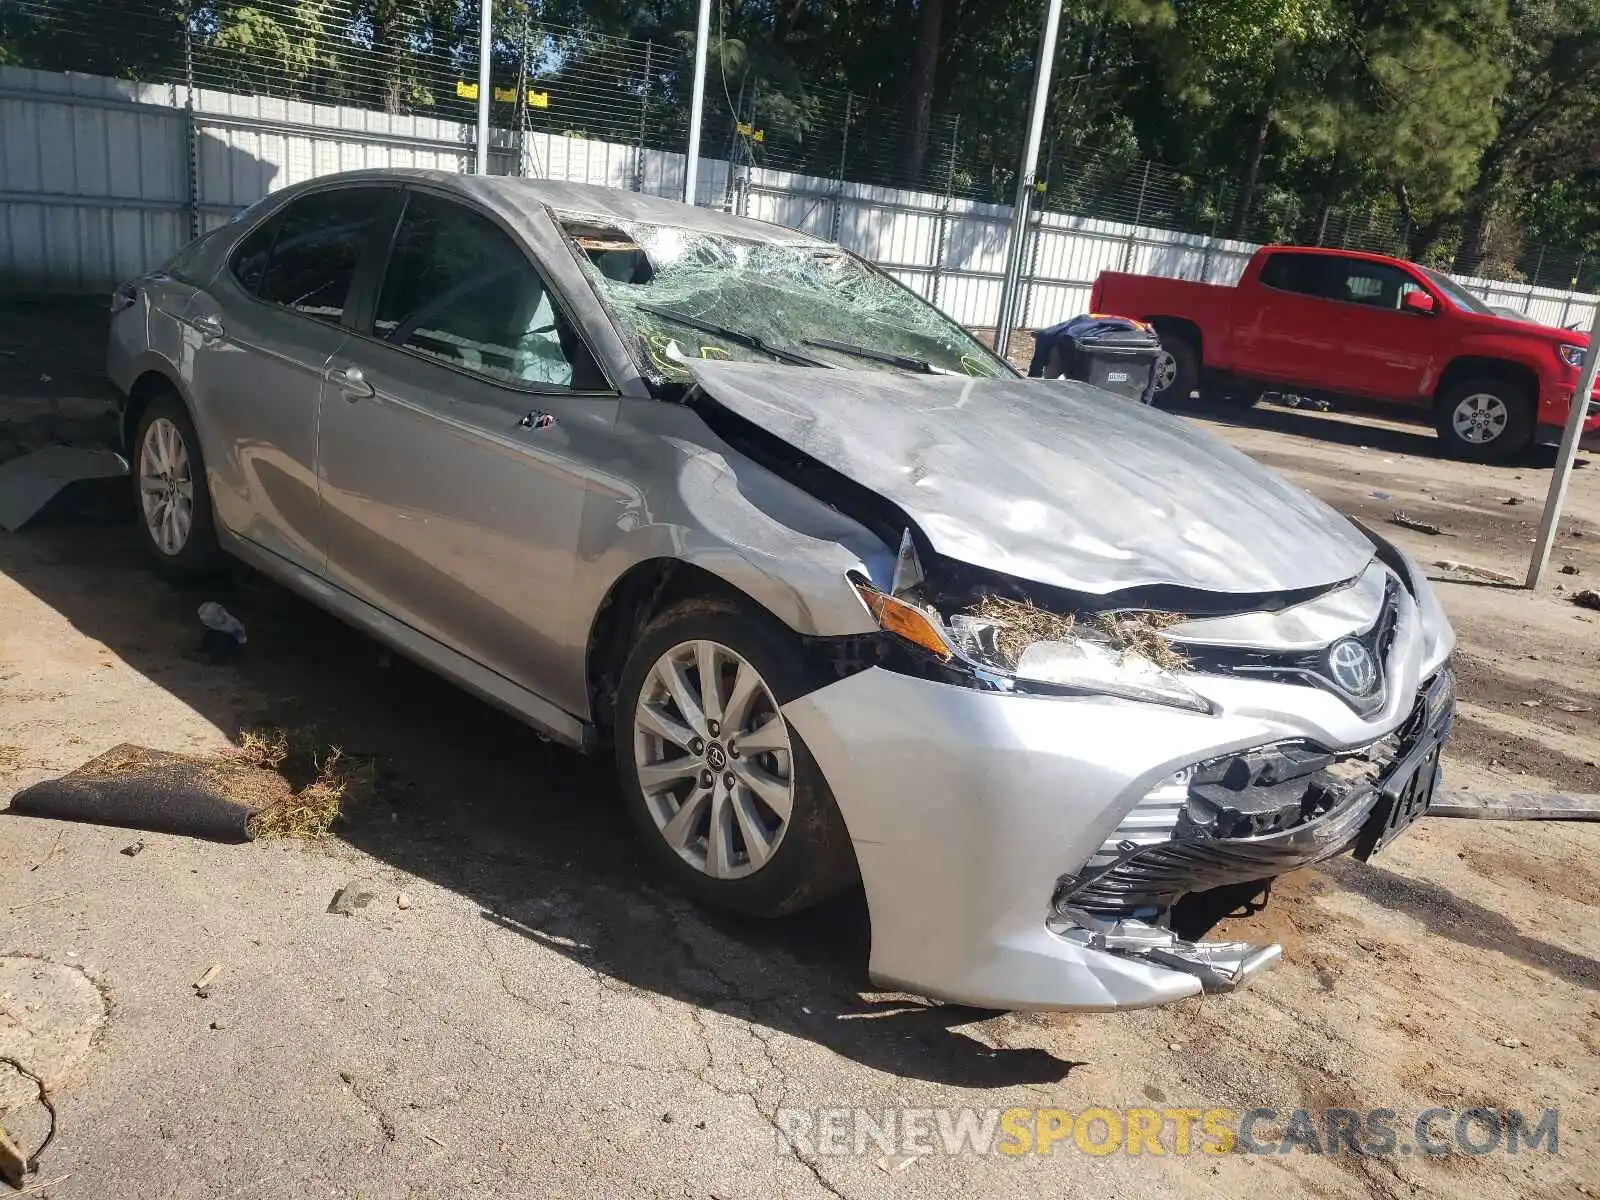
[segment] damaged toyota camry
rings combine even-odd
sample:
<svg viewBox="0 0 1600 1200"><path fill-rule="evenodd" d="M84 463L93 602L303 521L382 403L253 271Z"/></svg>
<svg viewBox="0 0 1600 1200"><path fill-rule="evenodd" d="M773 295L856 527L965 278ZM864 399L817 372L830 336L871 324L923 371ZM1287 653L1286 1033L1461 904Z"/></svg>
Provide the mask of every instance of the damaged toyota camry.
<svg viewBox="0 0 1600 1200"><path fill-rule="evenodd" d="M1001 1008L1116 1009L1235 987L1275 961L1278 947L1184 938L1173 914L1197 897L1228 898L1342 851L1370 857L1428 808L1453 712L1452 629L1415 561L1190 423L1073 382L1027 380L902 284L840 248L798 232L627 192L533 181L385 170L330 176L276 193L116 293L108 365L119 386L139 524L160 569L182 575L236 556L562 743L614 755L623 798L651 855L699 901L774 917L860 884L870 912L874 980L948 1000Z"/></svg>

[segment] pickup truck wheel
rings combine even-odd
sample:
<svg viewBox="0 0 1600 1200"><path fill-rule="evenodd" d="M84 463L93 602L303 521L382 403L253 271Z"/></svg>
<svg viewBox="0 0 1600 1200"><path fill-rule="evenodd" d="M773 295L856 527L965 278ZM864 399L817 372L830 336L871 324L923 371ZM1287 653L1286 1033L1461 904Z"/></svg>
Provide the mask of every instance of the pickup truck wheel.
<svg viewBox="0 0 1600 1200"><path fill-rule="evenodd" d="M1494 377L1480 377L1466 380L1453 386L1443 394L1436 410L1436 429L1448 453L1455 457L1478 462L1505 461L1525 451L1534 440L1536 419L1533 401L1515 381Z"/></svg>
<svg viewBox="0 0 1600 1200"><path fill-rule="evenodd" d="M1169 402L1187 400L1199 385L1200 356L1194 345L1181 335L1172 333L1161 334L1161 346L1154 363L1154 386L1152 404L1159 406Z"/></svg>

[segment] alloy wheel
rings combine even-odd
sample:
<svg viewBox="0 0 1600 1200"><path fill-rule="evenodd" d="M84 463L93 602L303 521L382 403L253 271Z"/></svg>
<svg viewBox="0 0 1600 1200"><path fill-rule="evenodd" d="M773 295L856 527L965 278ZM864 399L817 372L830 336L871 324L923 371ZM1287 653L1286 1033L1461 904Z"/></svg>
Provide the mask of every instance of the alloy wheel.
<svg viewBox="0 0 1600 1200"><path fill-rule="evenodd" d="M166 417L158 417L147 426L140 450L139 467L139 485L142 514L152 541L163 554L173 556L180 554L187 543L194 520L195 487L191 472L190 457L182 434L174 423Z"/></svg>
<svg viewBox="0 0 1600 1200"><path fill-rule="evenodd" d="M1510 418L1509 410L1501 398L1491 393L1474 393L1463 398L1457 405L1452 415L1452 425L1457 435L1465 442L1476 445L1485 445L1498 439L1505 430Z"/></svg>
<svg viewBox="0 0 1600 1200"><path fill-rule="evenodd" d="M753 665L736 652L713 640L683 641L660 656L646 677L633 713L634 766L648 812L664 841L688 864L713 879L736 879L759 871L774 855L786 831L794 799L794 763L787 726L771 690Z"/></svg>

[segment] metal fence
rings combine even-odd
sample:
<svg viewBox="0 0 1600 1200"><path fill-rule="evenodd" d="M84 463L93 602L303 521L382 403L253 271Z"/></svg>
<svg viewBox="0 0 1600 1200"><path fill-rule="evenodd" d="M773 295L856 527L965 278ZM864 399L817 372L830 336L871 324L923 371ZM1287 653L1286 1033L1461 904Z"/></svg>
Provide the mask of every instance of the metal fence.
<svg viewBox="0 0 1600 1200"><path fill-rule="evenodd" d="M212 227L271 190L327 173L361 167L404 166L466 171L472 166L475 132L472 123L419 112L399 113L195 87L0 67L0 292L99 292L169 256L193 231ZM1011 208L941 190L899 189L713 157L701 161L699 200L836 240L879 263L919 293L968 325L991 326L996 312ZM1094 277L1109 269L1230 283L1256 247L1249 242L1046 210L1031 219L1019 324L1039 327L1085 310ZM684 155L621 141L499 126L493 133L489 166L497 173L525 172L670 196L682 195ZM1595 297L1541 286L1465 279L1491 302L1511 304L1550 324L1588 321Z"/></svg>

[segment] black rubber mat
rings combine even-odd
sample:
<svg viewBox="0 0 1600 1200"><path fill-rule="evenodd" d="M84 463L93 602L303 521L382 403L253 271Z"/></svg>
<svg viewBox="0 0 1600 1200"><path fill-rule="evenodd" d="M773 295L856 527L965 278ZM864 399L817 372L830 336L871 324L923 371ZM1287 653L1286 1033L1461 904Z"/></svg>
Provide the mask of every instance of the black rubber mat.
<svg viewBox="0 0 1600 1200"><path fill-rule="evenodd" d="M290 785L273 771L224 760L175 754L122 744L58 779L38 783L16 794L7 810L10 814L85 822L189 836L214 841L236 843L251 840L247 821L255 811L289 794Z"/></svg>

